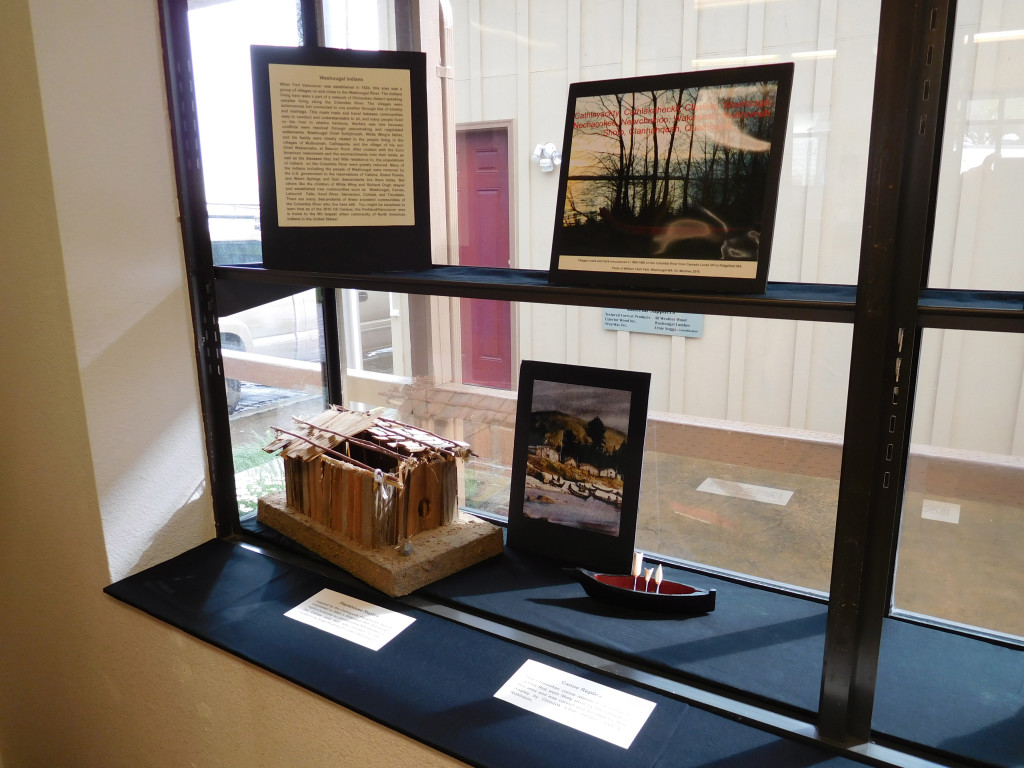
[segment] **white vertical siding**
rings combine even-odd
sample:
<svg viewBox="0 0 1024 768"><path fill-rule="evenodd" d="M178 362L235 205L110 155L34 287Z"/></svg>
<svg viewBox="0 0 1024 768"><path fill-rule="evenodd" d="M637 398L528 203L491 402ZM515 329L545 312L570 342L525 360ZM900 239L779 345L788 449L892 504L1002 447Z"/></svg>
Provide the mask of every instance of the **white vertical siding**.
<svg viewBox="0 0 1024 768"><path fill-rule="evenodd" d="M990 290L1024 290L1024 268L1019 235L1020 202L1024 181L1024 143L1010 141L1000 149L997 145L1013 133L1020 135L1024 112L1024 71L1019 64L1024 52L1024 39L977 43L974 34L1024 29L1024 5L992 0L964 5L959 8L943 147L943 153L929 281L930 286ZM1024 340L1019 335L936 330L925 332L922 350L922 375L916 403L914 441L929 445L1024 457Z"/></svg>
<svg viewBox="0 0 1024 768"><path fill-rule="evenodd" d="M562 145L568 84L575 81L693 70L694 60L765 55L797 62L770 274L772 280L854 284L857 278L879 3L838 0L703 4L665 0L455 0L457 122L512 120L514 125L518 267L547 269L556 204L557 174L543 174L528 161L534 143L549 141ZM520 306L518 347L523 357L607 367L629 367L653 372L651 408L668 412L832 433L843 432L851 334L847 326L707 316L701 339L603 331L600 308ZM1024 340L1004 335L937 333L926 334L914 438L938 445L1024 456ZM944 173L937 222L932 285L1024 287L1024 258L1007 259L1007 207L1020 204L1019 178L973 180L955 169ZM954 88L964 95L951 97L947 144L959 147L967 121L970 90L991 91L991 83L1024 88L1024 69L1012 66L1014 49L1003 43L986 46L963 44L953 68ZM987 2L961 12L964 37L979 29L1006 29L1013 25L1011 4Z"/></svg>

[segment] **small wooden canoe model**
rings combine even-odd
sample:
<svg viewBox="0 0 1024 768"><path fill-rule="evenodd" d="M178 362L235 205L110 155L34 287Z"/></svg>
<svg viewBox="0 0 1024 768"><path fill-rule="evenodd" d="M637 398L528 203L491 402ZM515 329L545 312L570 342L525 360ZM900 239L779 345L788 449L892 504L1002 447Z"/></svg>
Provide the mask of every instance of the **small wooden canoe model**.
<svg viewBox="0 0 1024 768"><path fill-rule="evenodd" d="M647 582L645 592L645 579L626 575L597 573L577 567L577 576L586 593L593 598L625 607L669 613L692 614L708 613L715 610L716 589L704 590L677 582L664 580L657 587L653 581Z"/></svg>

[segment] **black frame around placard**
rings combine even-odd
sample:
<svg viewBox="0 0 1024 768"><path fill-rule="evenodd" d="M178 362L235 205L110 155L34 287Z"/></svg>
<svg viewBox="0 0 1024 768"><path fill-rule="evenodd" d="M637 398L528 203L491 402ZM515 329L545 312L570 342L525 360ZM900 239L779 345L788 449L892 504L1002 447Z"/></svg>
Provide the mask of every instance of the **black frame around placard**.
<svg viewBox="0 0 1024 768"><path fill-rule="evenodd" d="M549 277L556 283L646 287L741 293L763 293L766 287L794 67L786 63L588 82L571 84L569 91ZM749 181L740 184L735 176L715 177L714 165L728 160L742 157ZM661 151L668 152L668 173L661 164ZM687 159L672 165L684 145ZM703 151L703 159L694 158L694 149ZM576 194L568 196L571 181Z"/></svg>
<svg viewBox="0 0 1024 768"><path fill-rule="evenodd" d="M275 269L332 273L361 273L400 270L426 269L431 267L426 78L426 59L424 53L405 51L364 51L309 47L254 46L251 52L263 257L264 266ZM403 70L409 72L412 142L413 224L381 226L281 226L279 222L269 68L273 64L337 68L340 77L345 77L345 71L365 68Z"/></svg>
<svg viewBox="0 0 1024 768"><path fill-rule="evenodd" d="M521 363L511 482L507 540L508 546L552 558L566 564L606 572L625 573L630 571L635 538L650 381L650 373L531 361ZM621 505L618 511L618 531L614 533L578 527L528 515L524 508L527 502L528 463L531 457L531 435L536 392L543 396L556 395L568 409L573 388L577 396L592 395L596 389L608 390L602 411L610 420L613 411L626 420L625 449L614 464L621 478ZM566 484L559 493L552 486L536 487L534 498L542 496L561 506L558 498L571 499L567 486L572 482L564 476L557 477ZM580 504L594 506L594 511L606 513L616 505L595 495ZM582 410L575 408L577 418L583 419ZM577 488L582 493L585 487L578 483Z"/></svg>

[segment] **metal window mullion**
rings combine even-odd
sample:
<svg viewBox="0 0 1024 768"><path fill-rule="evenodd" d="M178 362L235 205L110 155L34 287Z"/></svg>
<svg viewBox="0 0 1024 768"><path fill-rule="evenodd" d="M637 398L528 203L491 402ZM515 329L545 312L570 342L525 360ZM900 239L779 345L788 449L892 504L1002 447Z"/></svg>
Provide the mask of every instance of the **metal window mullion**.
<svg viewBox="0 0 1024 768"><path fill-rule="evenodd" d="M324 382L327 393L328 403L343 405L343 382L342 369L344 364L341 351L341 333L337 289L324 287L319 292L322 299L318 303L322 332L323 348Z"/></svg>
<svg viewBox="0 0 1024 768"><path fill-rule="evenodd" d="M225 537L240 531L238 517L224 372L220 344L213 261L199 140L188 24L187 0L160 0L161 29L164 40L164 60L178 193L181 225L190 299L193 310L197 363L200 381L200 399L217 534Z"/></svg>
<svg viewBox="0 0 1024 768"><path fill-rule="evenodd" d="M916 68L911 79L915 104L907 147L896 252L907 256L896 261L895 325L902 341L896 352L901 370L898 382L894 380L891 411L900 424L898 434L886 446L886 462L897 463L898 477L891 499L894 515L884 590L884 611L887 616L892 608L898 543L910 449L910 437L922 333L918 315L921 292L927 286L932 249L944 126L949 86L957 0L933 0L924 4L924 12L919 18L921 42L915 53ZM895 458L890 452L895 447Z"/></svg>
<svg viewBox="0 0 1024 768"><path fill-rule="evenodd" d="M338 318L338 307L336 290L327 286L320 286L318 291L319 297L317 308L322 347L323 381L329 404L343 404L342 381L342 364L340 326ZM299 24L301 43L303 47L321 47L325 45L325 30L323 0L299 0Z"/></svg>
<svg viewBox="0 0 1024 768"><path fill-rule="evenodd" d="M317 47L325 45L322 0L298 0L299 12L298 22L299 28L300 44L304 47Z"/></svg>
<svg viewBox="0 0 1024 768"><path fill-rule="evenodd" d="M898 0L882 0L876 78L847 413L819 712L819 727L824 737L844 743L867 742L870 737L875 685L883 619L888 614L909 441L911 398L917 358L917 303L926 275L938 174L939 144L948 78L948 62L954 14L954 0L911 3Z"/></svg>

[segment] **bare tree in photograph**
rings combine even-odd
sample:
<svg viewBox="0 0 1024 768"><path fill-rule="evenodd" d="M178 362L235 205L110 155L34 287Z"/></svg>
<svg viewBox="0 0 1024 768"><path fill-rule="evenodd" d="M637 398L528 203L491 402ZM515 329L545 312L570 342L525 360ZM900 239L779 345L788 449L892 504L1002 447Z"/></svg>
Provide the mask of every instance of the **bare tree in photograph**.
<svg viewBox="0 0 1024 768"><path fill-rule="evenodd" d="M582 97L577 101L572 148L563 213L566 240L581 253L626 252L649 255L705 258L756 257L760 207L768 159L776 83L767 82L737 86L711 86L643 91ZM726 243L739 235L748 239L743 249Z"/></svg>

